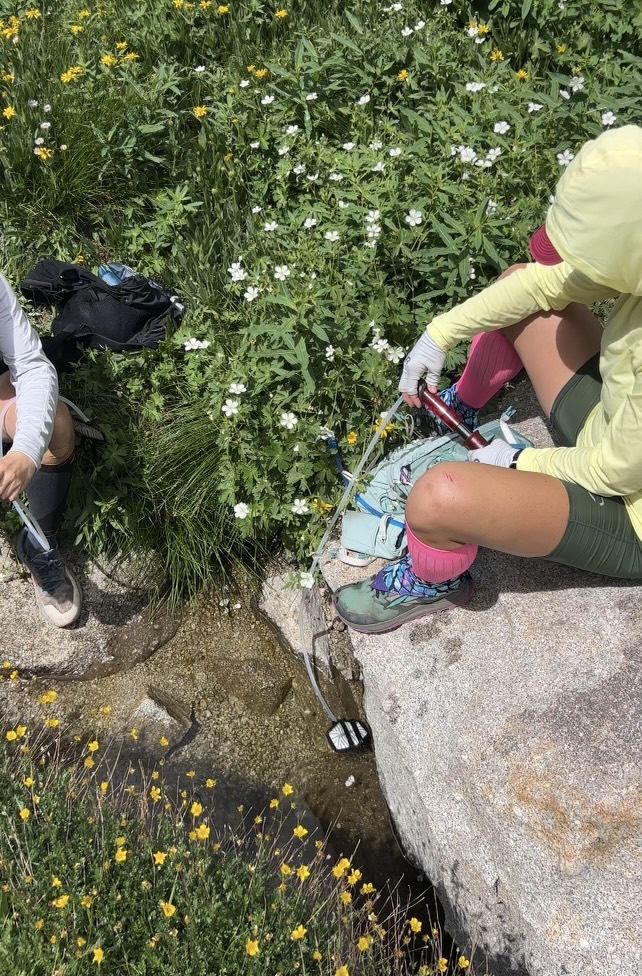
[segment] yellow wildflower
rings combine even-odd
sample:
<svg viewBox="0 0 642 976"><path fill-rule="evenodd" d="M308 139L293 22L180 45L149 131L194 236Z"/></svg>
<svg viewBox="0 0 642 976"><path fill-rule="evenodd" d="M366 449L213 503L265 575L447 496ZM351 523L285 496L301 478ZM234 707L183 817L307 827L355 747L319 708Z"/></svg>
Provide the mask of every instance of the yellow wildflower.
<svg viewBox="0 0 642 976"><path fill-rule="evenodd" d="M282 787L282 792L284 796L288 796L292 794L294 792L293 788L290 784L286 782Z"/></svg>
<svg viewBox="0 0 642 976"><path fill-rule="evenodd" d="M49 704L54 702L57 700L58 694L55 690L49 690L44 693L40 696L39 700L41 704Z"/></svg>
<svg viewBox="0 0 642 976"><path fill-rule="evenodd" d="M6 734L6 740L9 741L14 741L18 738L17 733L13 730L9 730Z"/></svg>
<svg viewBox="0 0 642 976"><path fill-rule="evenodd" d="M444 973L447 971L448 963L447 959L443 957L440 957L437 962L437 968L439 972Z"/></svg>
<svg viewBox="0 0 642 976"><path fill-rule="evenodd" d="M35 8L30 8L25 11L25 17L30 20L35 20L41 18L41 13L39 9Z"/></svg>
<svg viewBox="0 0 642 976"><path fill-rule="evenodd" d="M312 957L314 961L321 961L323 957L321 952L317 949L316 948L312 954Z"/></svg>
<svg viewBox="0 0 642 976"><path fill-rule="evenodd" d="M408 70L404 68L404 69L400 70L397 75L397 80L401 82L406 81L409 76L409 72Z"/></svg>
<svg viewBox="0 0 642 976"><path fill-rule="evenodd" d="M307 929L302 925L304 924L299 924L296 928L292 930L290 936L291 940L295 941L303 939L307 933Z"/></svg>
<svg viewBox="0 0 642 976"><path fill-rule="evenodd" d="M102 794L104 794L107 792L108 786L109 785L107 781L101 781L100 785L99 787Z"/></svg>
<svg viewBox="0 0 642 976"><path fill-rule="evenodd" d="M191 811L192 816L197 817L201 815L203 811L202 805L198 801L194 801L191 806Z"/></svg>
<svg viewBox="0 0 642 976"><path fill-rule="evenodd" d="M108 68L117 64L117 59L112 53L107 53L102 55L100 59L100 63Z"/></svg>
<svg viewBox="0 0 642 976"><path fill-rule="evenodd" d="M159 740L159 744L163 747L165 747L169 745L169 740L163 735L162 735Z"/></svg>
<svg viewBox="0 0 642 976"><path fill-rule="evenodd" d="M98 740L93 740L88 743L87 747L88 751L92 753L97 751L99 748L99 744Z"/></svg>
<svg viewBox="0 0 642 976"><path fill-rule="evenodd" d="M73 24L70 26L70 30L73 35L76 36L84 30L83 26L79 24Z"/></svg>
<svg viewBox="0 0 642 976"><path fill-rule="evenodd" d="M84 8L78 14L79 18L85 19L90 17L91 15L91 11L86 8Z"/></svg>
<svg viewBox="0 0 642 976"><path fill-rule="evenodd" d="M2 74L2 81L9 83L14 81L14 76L11 72L6 72Z"/></svg>
<svg viewBox="0 0 642 976"><path fill-rule="evenodd" d="M207 10L211 6L212 2L212 0L200 0L199 5L200 9Z"/></svg>
<svg viewBox="0 0 642 976"><path fill-rule="evenodd" d="M358 869L354 869L348 876L346 880L349 885L355 885L362 877L362 872Z"/></svg>
<svg viewBox="0 0 642 976"><path fill-rule="evenodd" d="M165 901L161 900L160 905L164 914L166 918L171 918L175 914L176 910L175 905L170 902Z"/></svg>
<svg viewBox="0 0 642 976"><path fill-rule="evenodd" d="M192 108L192 113L197 119L201 119L205 117L208 112L208 108L203 105L197 105Z"/></svg>
<svg viewBox="0 0 642 976"><path fill-rule="evenodd" d="M128 851L122 847L118 847L116 851L114 856L114 860L119 863L124 862L127 858Z"/></svg>
<svg viewBox="0 0 642 976"><path fill-rule="evenodd" d="M95 764L93 759L91 756L87 756L84 760L83 764L85 768L89 769L93 768Z"/></svg>
<svg viewBox="0 0 642 976"><path fill-rule="evenodd" d="M8 120L16 115L16 110L12 106L8 106L3 110L2 115Z"/></svg>
<svg viewBox="0 0 642 976"><path fill-rule="evenodd" d="M370 947L373 941L371 935L368 935L360 937L357 943L357 948L361 951L367 951Z"/></svg>
<svg viewBox="0 0 642 976"><path fill-rule="evenodd" d="M470 961L465 955L461 954L458 959L457 963L459 968L463 970L467 969L470 965Z"/></svg>
<svg viewBox="0 0 642 976"><path fill-rule="evenodd" d="M16 732L19 738L24 736L26 734L27 730L27 726L23 725L17 725L16 728Z"/></svg>
<svg viewBox="0 0 642 976"><path fill-rule="evenodd" d="M279 8L275 13L275 17L278 19L283 19L287 18L288 14L287 10L283 9L285 8Z"/></svg>
<svg viewBox="0 0 642 976"><path fill-rule="evenodd" d="M31 814L29 809L25 808L22 808L19 813L21 819L25 822L29 819Z"/></svg>
<svg viewBox="0 0 642 976"><path fill-rule="evenodd" d="M76 939L76 943L81 949L86 943L86 939L85 939L81 936L80 936Z"/></svg>
<svg viewBox="0 0 642 976"><path fill-rule="evenodd" d="M217 13L221 14L219 15L224 15L229 13L229 9L230 9L228 4L220 4L217 8Z"/></svg>
<svg viewBox="0 0 642 976"><path fill-rule="evenodd" d="M55 888L62 887L62 883L60 879L56 876L52 876L51 885Z"/></svg>
<svg viewBox="0 0 642 976"><path fill-rule="evenodd" d="M276 798L272 798L269 805L270 809L274 809L278 808L279 804L279 800Z"/></svg>
<svg viewBox="0 0 642 976"><path fill-rule="evenodd" d="M292 874L292 868L285 862L280 865L280 871L283 876L288 876Z"/></svg>
<svg viewBox="0 0 642 976"><path fill-rule="evenodd" d="M188 770L185 775L189 778L194 778L196 774L194 770Z"/></svg>
<svg viewBox="0 0 642 976"><path fill-rule="evenodd" d="M126 49L127 47L127 42L125 41L120 41L115 44L116 50L121 51Z"/></svg>
<svg viewBox="0 0 642 976"><path fill-rule="evenodd" d="M364 895L375 893L376 889L372 883L368 882L361 887L361 894Z"/></svg>
<svg viewBox="0 0 642 976"><path fill-rule="evenodd" d="M304 882L310 875L310 869L305 865L301 865L296 872L298 878L300 882Z"/></svg>
<svg viewBox="0 0 642 976"><path fill-rule="evenodd" d="M104 950L100 947L94 947L93 951L93 955L92 962L99 965L103 962L104 956Z"/></svg>
<svg viewBox="0 0 642 976"><path fill-rule="evenodd" d="M293 835L298 838L302 839L308 834L308 830L303 825L299 824L293 829Z"/></svg>
<svg viewBox="0 0 642 976"><path fill-rule="evenodd" d="M101 714L108 715L111 713L111 706L107 705L102 705L99 710Z"/></svg>
<svg viewBox="0 0 642 976"><path fill-rule="evenodd" d="M560 54L564 54L567 50L567 45L564 43L560 43L562 44L557 45L557 53Z"/></svg>
<svg viewBox="0 0 642 976"><path fill-rule="evenodd" d="M420 933L422 926L422 922L413 916L409 921L409 927L413 933Z"/></svg>
<svg viewBox="0 0 642 976"><path fill-rule="evenodd" d="M529 76L528 77L528 72L524 69L519 69L516 73L516 77L521 80L527 80Z"/></svg>
<svg viewBox="0 0 642 976"><path fill-rule="evenodd" d="M44 720L44 726L49 728L56 729L59 725L59 719L55 718L48 718ZM41 149L45 147L43 147L37 147Z"/></svg>
<svg viewBox="0 0 642 976"><path fill-rule="evenodd" d="M210 789L214 788L217 784L216 780L212 778L208 778L207 780L206 778L205 784L206 788Z"/></svg>
<svg viewBox="0 0 642 976"><path fill-rule="evenodd" d="M135 61L139 59L139 55L135 52L131 51L125 54L121 59L122 63L127 63Z"/></svg>
<svg viewBox="0 0 642 976"><path fill-rule="evenodd" d="M341 900L344 905L348 905L352 900L352 894L348 891L342 891L340 897Z"/></svg>
<svg viewBox="0 0 642 976"><path fill-rule="evenodd" d="M136 727L132 727L129 734L131 738L135 741L137 741L138 737L138 731Z"/></svg>
<svg viewBox="0 0 642 976"><path fill-rule="evenodd" d="M23 785L28 788L30 788L35 784L35 780L31 776L27 776L23 781Z"/></svg>
<svg viewBox="0 0 642 976"><path fill-rule="evenodd" d="M246 954L252 957L257 955L259 951L259 942L248 938L246 942Z"/></svg>
<svg viewBox="0 0 642 976"><path fill-rule="evenodd" d="M349 971L347 966L345 965L341 965L336 971L335 976L349 976Z"/></svg>
<svg viewBox="0 0 642 976"><path fill-rule="evenodd" d="M497 48L493 48L489 57L491 61L495 62L499 62L504 61L504 56L502 51Z"/></svg>
<svg viewBox="0 0 642 976"><path fill-rule="evenodd" d="M339 860L332 869L332 873L335 878L340 878L350 866L350 860L344 857Z"/></svg>
<svg viewBox="0 0 642 976"><path fill-rule="evenodd" d="M53 906L61 910L67 907L70 897L68 894L64 894L53 900Z"/></svg>
<svg viewBox="0 0 642 976"><path fill-rule="evenodd" d="M167 853L162 851L157 851L153 853L154 865L157 866L162 866L167 858Z"/></svg>
<svg viewBox="0 0 642 976"><path fill-rule="evenodd" d="M269 72L267 68L260 68L262 69L258 69L254 72L256 77L260 79L261 79L267 76Z"/></svg>
<svg viewBox="0 0 642 976"><path fill-rule="evenodd" d="M84 895L81 899L81 906L86 908L90 908L92 904L92 898L88 895Z"/></svg>
<svg viewBox="0 0 642 976"><path fill-rule="evenodd" d="M485 35L489 33L491 29L490 26L482 22L476 24L479 34Z"/></svg>
<svg viewBox="0 0 642 976"><path fill-rule="evenodd" d="M195 832L197 839L202 840L207 840L210 835L210 827L202 822L196 829Z"/></svg>

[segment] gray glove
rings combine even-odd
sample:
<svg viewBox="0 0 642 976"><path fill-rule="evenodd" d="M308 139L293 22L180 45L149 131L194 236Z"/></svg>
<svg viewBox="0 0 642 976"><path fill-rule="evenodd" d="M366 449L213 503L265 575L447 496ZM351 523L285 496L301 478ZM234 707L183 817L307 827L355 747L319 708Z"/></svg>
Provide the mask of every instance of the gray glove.
<svg viewBox="0 0 642 976"><path fill-rule="evenodd" d="M509 468L516 457L520 453L522 448L517 445L508 443L500 438L495 438L487 445L481 448L468 451L468 460L470 461Z"/></svg>
<svg viewBox="0 0 642 976"><path fill-rule="evenodd" d="M405 359L398 388L400 392L416 396L420 382L424 377L429 388L436 388L445 362L446 354L425 331Z"/></svg>

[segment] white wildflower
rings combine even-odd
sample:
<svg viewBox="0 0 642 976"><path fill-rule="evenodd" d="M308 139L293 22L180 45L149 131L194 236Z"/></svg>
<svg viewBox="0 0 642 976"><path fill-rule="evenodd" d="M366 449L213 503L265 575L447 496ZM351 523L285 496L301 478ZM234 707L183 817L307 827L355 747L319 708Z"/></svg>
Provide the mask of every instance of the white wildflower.
<svg viewBox="0 0 642 976"><path fill-rule="evenodd" d="M380 211L377 209L371 209L364 218L366 223L373 223L377 221L380 217Z"/></svg>
<svg viewBox="0 0 642 976"><path fill-rule="evenodd" d="M35 146L39 146L43 145L45 141L43 137L37 137L34 141Z"/></svg>
<svg viewBox="0 0 642 976"><path fill-rule="evenodd" d="M250 84L250 83L249 79L243 79L239 82L239 86L242 88L247 88Z"/></svg>
<svg viewBox="0 0 642 976"><path fill-rule="evenodd" d="M567 149L562 152L558 153L556 157L560 165L560 166L567 167L574 158L574 153Z"/></svg>
<svg viewBox="0 0 642 976"><path fill-rule="evenodd" d="M317 225L317 219L313 217L309 217L304 220L303 225L305 229L311 229Z"/></svg>
<svg viewBox="0 0 642 976"><path fill-rule="evenodd" d="M27 104L30 108L34 108L38 107L38 100L34 99L30 99Z"/></svg>
<svg viewBox="0 0 642 976"><path fill-rule="evenodd" d="M341 182L344 178L343 174L342 174L338 172L333 172L329 174L329 180L336 182Z"/></svg>
<svg viewBox="0 0 642 976"><path fill-rule="evenodd" d="M194 72L197 73L201 73L205 72L206 69L204 65L199 65L194 68Z"/></svg>
<svg viewBox="0 0 642 976"><path fill-rule="evenodd" d="M272 104L275 100L275 96L273 95L266 95L261 98L261 104L264 105L268 105Z"/></svg>
<svg viewBox="0 0 642 976"><path fill-rule="evenodd" d="M293 167L293 173L296 175L302 175L306 170L306 166L304 163L300 163Z"/></svg>
<svg viewBox="0 0 642 976"><path fill-rule="evenodd" d="M538 112L542 110L544 106L542 104L534 102L529 102L527 107L528 113L533 113Z"/></svg>
<svg viewBox="0 0 642 976"><path fill-rule="evenodd" d="M228 417L230 417L238 413L238 401L230 398L227 398L222 408L222 412Z"/></svg>
<svg viewBox="0 0 642 976"><path fill-rule="evenodd" d="M614 125L617 120L616 115L611 111L607 111L601 115L601 120L602 126L606 127Z"/></svg>
<svg viewBox="0 0 642 976"><path fill-rule="evenodd" d="M479 28L476 26L469 26L465 28L467 36L472 37L470 38L477 36L479 32Z"/></svg>
<svg viewBox="0 0 642 976"><path fill-rule="evenodd" d="M247 272L242 268L241 263L241 258L236 262L232 263L231 266L227 269L233 281L244 281L247 277Z"/></svg>
<svg viewBox="0 0 642 976"><path fill-rule="evenodd" d="M281 426L289 430L295 429L294 428L298 422L298 420L295 414L289 411L285 411L281 413L280 420L280 426Z"/></svg>
<svg viewBox="0 0 642 976"><path fill-rule="evenodd" d="M329 230L324 233L324 239L330 242L335 242L339 240L340 234L335 230Z"/></svg>
<svg viewBox="0 0 642 976"><path fill-rule="evenodd" d="M415 24L414 29L414 31L417 32L421 31L425 26L425 21L421 20L420 20Z"/></svg>
<svg viewBox="0 0 642 976"><path fill-rule="evenodd" d="M317 172L318 173L311 174L307 176L307 180L310 182L316 181L318 179L319 173Z"/></svg>
<svg viewBox="0 0 642 976"><path fill-rule="evenodd" d="M264 230L268 232L273 232L277 230L279 225L275 220L265 222L264 226Z"/></svg>
<svg viewBox="0 0 642 976"><path fill-rule="evenodd" d="M254 205L251 209L252 214L256 214L261 213L263 208L259 205Z"/></svg>
<svg viewBox="0 0 642 976"><path fill-rule="evenodd" d="M290 150L290 147L287 145L283 145L279 147L277 151L279 156L283 156L287 154Z"/></svg>
<svg viewBox="0 0 642 976"><path fill-rule="evenodd" d="M396 365L403 359L405 352L404 347L391 347L385 350L386 359L390 362Z"/></svg>
<svg viewBox="0 0 642 976"><path fill-rule="evenodd" d="M229 392L235 395L240 395L247 391L247 389L244 383L232 383L229 387Z"/></svg>
<svg viewBox="0 0 642 976"><path fill-rule="evenodd" d="M234 505L234 513L236 518L241 519L245 519L249 514L249 507L245 502L241 502Z"/></svg>
<svg viewBox="0 0 642 976"><path fill-rule="evenodd" d="M325 357L328 361L333 362L334 360L336 350L332 345L328 345L325 349Z"/></svg>
<svg viewBox="0 0 642 976"><path fill-rule="evenodd" d="M560 89L559 93L560 97L566 100L570 100L571 94L568 90L564 89Z"/></svg>
<svg viewBox="0 0 642 976"><path fill-rule="evenodd" d="M295 135L299 130L299 126L295 124L292 124L287 127L286 131L286 135L291 136L291 135Z"/></svg>
<svg viewBox="0 0 642 976"><path fill-rule="evenodd" d="M260 148L260 142L257 140L253 141L249 143L251 149L255 150Z"/></svg>
<svg viewBox="0 0 642 976"><path fill-rule="evenodd" d="M315 584L315 580L313 574L309 572L305 571L300 573L299 582L301 588L305 588L309 589L313 588Z"/></svg>
<svg viewBox="0 0 642 976"><path fill-rule="evenodd" d="M43 110L46 114L47 113L51 112L52 108L51 104L47 103L43 105Z"/></svg>
<svg viewBox="0 0 642 976"><path fill-rule="evenodd" d="M568 87L575 93L583 90L585 84L585 80L583 76L579 75L580 76L573 76L568 83Z"/></svg>
<svg viewBox="0 0 642 976"><path fill-rule="evenodd" d="M382 141L377 139L378 140L374 140L369 143L369 149L374 150L372 151L377 151L381 149L383 145Z"/></svg>
<svg viewBox="0 0 642 976"><path fill-rule="evenodd" d="M403 150L399 147L393 147L387 151L389 156L394 158L400 156Z"/></svg>
<svg viewBox="0 0 642 976"><path fill-rule="evenodd" d="M485 210L486 216L496 212L497 208L497 202L492 199L489 199Z"/></svg>
<svg viewBox="0 0 642 976"><path fill-rule="evenodd" d="M207 340L201 340L194 338L190 338L184 343L184 347L185 351L191 351L208 348L211 343Z"/></svg>
<svg viewBox="0 0 642 976"><path fill-rule="evenodd" d="M295 499L291 507L292 513L296 515L306 514L310 511L307 502L302 499Z"/></svg>
<svg viewBox="0 0 642 976"><path fill-rule="evenodd" d="M289 277L291 273L288 265L285 264L281 265L275 265L274 270L274 277L276 280L285 281L287 277Z"/></svg>
<svg viewBox="0 0 642 976"><path fill-rule="evenodd" d="M503 120L494 124L493 128L495 133L501 134L505 134L510 130L510 126L508 122Z"/></svg>
<svg viewBox="0 0 642 976"><path fill-rule="evenodd" d="M257 298L260 293L260 288L253 286L249 286L244 293L244 299L248 302L252 302Z"/></svg>
<svg viewBox="0 0 642 976"><path fill-rule="evenodd" d="M51 123L48 121L43 121L42 123L41 121L39 128L42 130L46 131L51 128Z"/></svg>
<svg viewBox="0 0 642 976"><path fill-rule="evenodd" d="M375 337L370 344L373 349L378 353L382 353L386 352L389 348L389 344L388 340L382 337Z"/></svg>
<svg viewBox="0 0 642 976"><path fill-rule="evenodd" d="M315 92L311 92L304 97L306 97L306 101L314 101L318 99L318 94Z"/></svg>
<svg viewBox="0 0 642 976"><path fill-rule="evenodd" d="M417 226L422 223L423 219L423 215L421 211L416 209L411 209L405 217L405 222L411 226Z"/></svg>
<svg viewBox="0 0 642 976"><path fill-rule="evenodd" d="M338 202L338 207L341 209L345 209L349 208L350 204L349 202L341 199L339 199Z"/></svg>
<svg viewBox="0 0 642 976"><path fill-rule="evenodd" d="M370 102L371 95L367 94L363 94L357 101L357 105L364 106Z"/></svg>
<svg viewBox="0 0 642 976"><path fill-rule="evenodd" d="M355 143L353 142L346 142L342 144L341 148L346 151L350 151L354 149L355 147Z"/></svg>
<svg viewBox="0 0 642 976"><path fill-rule="evenodd" d="M468 146L460 146L459 149L459 155L462 162L473 162L477 158L477 154L472 147Z"/></svg>
<svg viewBox="0 0 642 976"><path fill-rule="evenodd" d="M378 161L375 165L371 167L371 171L374 172L383 172L385 169L385 163L382 161Z"/></svg>
<svg viewBox="0 0 642 976"><path fill-rule="evenodd" d="M467 91L472 93L476 93L480 91L487 86L486 84L481 82L476 82L475 81L466 83L465 87Z"/></svg>

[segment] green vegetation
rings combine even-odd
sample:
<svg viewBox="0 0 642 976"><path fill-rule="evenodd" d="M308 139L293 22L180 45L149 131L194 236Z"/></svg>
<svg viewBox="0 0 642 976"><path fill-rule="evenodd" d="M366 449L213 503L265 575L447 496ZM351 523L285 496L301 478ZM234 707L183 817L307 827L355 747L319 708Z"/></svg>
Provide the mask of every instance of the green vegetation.
<svg viewBox="0 0 642 976"><path fill-rule="evenodd" d="M108 444L77 480L72 518L77 537L86 544L155 553L175 595L193 593L231 552L245 555L285 546L303 563L316 545L340 487L323 431L333 429L348 466L355 464L378 417L394 400L401 359L430 316L480 289L509 263L526 259L528 235L541 223L561 170L581 144L607 127L638 121L641 15L627 0L491 0L471 9L460 0L438 3L304 2L279 5L259 0L140 0L128 4L112 0L82 6L75 0L16 6L1 0L0 161L4 191L0 200L3 268L15 285L40 256L86 261L120 260L163 280L185 300L189 312L161 349L136 355L100 355L67 382L64 390L106 428ZM454 371L466 352L458 349L447 364Z"/></svg>
<svg viewBox="0 0 642 976"><path fill-rule="evenodd" d="M403 906L393 895L378 892L363 876L356 859L335 855L302 814L291 784L280 785L264 811L238 809L234 824L217 830L216 780L189 778L187 789L165 783L162 767L117 766L104 757L105 745L91 736L76 744L74 753L49 737L59 725L55 716L55 691L45 691L39 699L51 713L40 735L18 722L0 735L0 971L6 976L222 976L298 973L315 976L427 976L442 972L474 972L468 957L458 951L446 958L439 930L428 928L420 906Z"/></svg>

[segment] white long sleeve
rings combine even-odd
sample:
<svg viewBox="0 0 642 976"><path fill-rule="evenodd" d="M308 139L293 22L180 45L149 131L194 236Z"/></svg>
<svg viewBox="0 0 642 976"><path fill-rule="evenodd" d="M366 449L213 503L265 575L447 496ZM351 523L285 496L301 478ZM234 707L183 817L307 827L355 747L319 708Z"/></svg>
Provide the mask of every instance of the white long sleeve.
<svg viewBox="0 0 642 976"><path fill-rule="evenodd" d="M58 383L55 368L44 355L39 337L30 324L13 290L4 276L0 272L0 356L9 369L11 380L16 392L17 418L15 435L11 449L27 455L39 469L52 434L58 395Z"/></svg>

